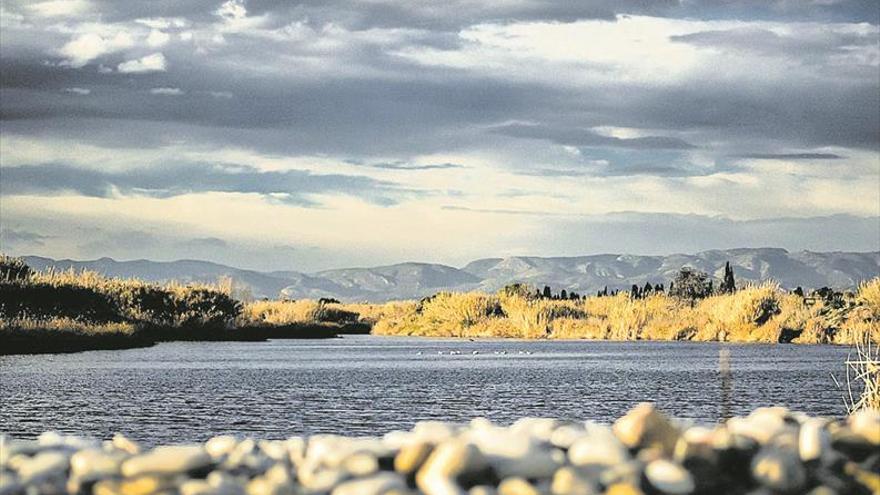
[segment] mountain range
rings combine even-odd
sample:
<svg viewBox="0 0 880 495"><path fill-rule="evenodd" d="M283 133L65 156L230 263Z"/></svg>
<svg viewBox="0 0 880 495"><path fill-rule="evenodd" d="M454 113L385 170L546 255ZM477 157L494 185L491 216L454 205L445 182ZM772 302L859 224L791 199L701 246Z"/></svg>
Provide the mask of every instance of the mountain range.
<svg viewBox="0 0 880 495"><path fill-rule="evenodd" d="M419 298L444 290L472 290L495 291L508 284L518 282L589 294L605 287L612 289L627 289L634 284L668 283L682 267L687 266L704 271L720 279L726 262L731 262L738 284L774 280L786 288L802 287L811 288L826 286L845 288L855 287L860 282L880 275L880 252L792 252L778 248L742 248L660 256L604 254L572 257L544 257L518 256L475 260L460 268L439 264L409 262L379 267L334 269L313 273L290 271L261 272L236 268L206 261L190 260L163 262L144 260L121 261L105 258L89 261L60 260L28 255L24 259L33 269L90 270L114 277L134 277L153 282L215 282L221 277L231 277L238 286L246 288L256 297L317 298L330 297L345 301L378 301Z"/></svg>

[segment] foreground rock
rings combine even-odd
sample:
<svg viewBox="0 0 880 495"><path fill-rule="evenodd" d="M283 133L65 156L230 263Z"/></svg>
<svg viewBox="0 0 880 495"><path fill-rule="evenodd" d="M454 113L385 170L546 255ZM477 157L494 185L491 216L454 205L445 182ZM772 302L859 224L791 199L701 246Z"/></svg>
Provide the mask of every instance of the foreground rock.
<svg viewBox="0 0 880 495"><path fill-rule="evenodd" d="M697 426L669 418L645 403L609 426L595 423L526 418L506 428L480 418L465 426L434 422L419 423L411 432L396 431L379 438L351 438L329 435L270 441L221 436L200 445L165 446L147 450L119 435L105 442L47 433L35 440L0 439L0 495L24 494L169 495L405 495L588 495L611 494L653 495L728 494L880 494L880 412L863 412L841 421L810 417L781 408L763 408L713 427Z"/></svg>

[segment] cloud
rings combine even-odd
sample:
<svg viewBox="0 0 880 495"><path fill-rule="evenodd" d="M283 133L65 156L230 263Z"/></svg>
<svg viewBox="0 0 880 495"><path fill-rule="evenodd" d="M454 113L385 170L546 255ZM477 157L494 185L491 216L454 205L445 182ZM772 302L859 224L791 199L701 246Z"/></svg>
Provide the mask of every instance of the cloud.
<svg viewBox="0 0 880 495"><path fill-rule="evenodd" d="M85 0L51 0L34 3L28 6L28 9L37 15L43 17L73 16L87 11L91 8L89 2Z"/></svg>
<svg viewBox="0 0 880 495"><path fill-rule="evenodd" d="M832 153L765 153L759 154L750 154L734 155L738 158L743 158L763 160L839 160L847 157Z"/></svg>
<svg viewBox="0 0 880 495"><path fill-rule="evenodd" d="M117 66L117 70L121 73L142 73L160 71L166 71L166 60L164 54L160 53L154 53L140 58L139 59L131 60L121 63Z"/></svg>
<svg viewBox="0 0 880 495"><path fill-rule="evenodd" d="M82 96L89 95L91 92L91 90L86 88L72 87L70 88L65 88L64 91L70 93Z"/></svg>
<svg viewBox="0 0 880 495"><path fill-rule="evenodd" d="M151 47L155 48L163 46L171 39L171 35L156 29L150 30L150 32L146 40L146 44Z"/></svg>
<svg viewBox="0 0 880 495"><path fill-rule="evenodd" d="M381 162L368 164L369 167L381 169L417 171L426 170L443 170L467 168L461 164L449 163L418 164L414 164L398 161L394 162ZM355 164L359 164L356 161Z"/></svg>
<svg viewBox="0 0 880 495"><path fill-rule="evenodd" d="M176 96L182 95L185 93L180 88L166 87L159 87L150 89L150 93L155 95Z"/></svg>
<svg viewBox="0 0 880 495"><path fill-rule="evenodd" d="M548 140L561 145L579 147L615 147L633 149L665 149L684 150L696 148L695 146L679 138L663 136L649 136L629 138L623 138L602 135L592 130L567 127L532 124L509 124L494 128L493 132L511 137Z"/></svg>
<svg viewBox="0 0 880 495"><path fill-rule="evenodd" d="M110 198L120 194L165 198L189 194L210 192L258 194L273 202L308 207L320 206L320 202L314 195L351 195L377 205L394 205L402 198L424 193L400 187L391 182L375 180L364 176L333 174L316 174L303 170L263 171L247 166L221 166L202 163L186 163L110 172L79 168L57 163L51 164L3 167L2 194L7 195L38 194L65 194L74 193L95 198Z"/></svg>
<svg viewBox="0 0 880 495"><path fill-rule="evenodd" d="M131 35L125 32L119 32L103 34L94 32L88 32L77 36L60 48L59 53L67 59L67 64L75 68L83 67L93 60L104 55L129 48L134 45L134 40Z"/></svg>
<svg viewBox="0 0 880 495"><path fill-rule="evenodd" d="M49 237L32 231L4 228L0 230L0 238L5 249L27 247L32 248L38 246L42 246Z"/></svg>

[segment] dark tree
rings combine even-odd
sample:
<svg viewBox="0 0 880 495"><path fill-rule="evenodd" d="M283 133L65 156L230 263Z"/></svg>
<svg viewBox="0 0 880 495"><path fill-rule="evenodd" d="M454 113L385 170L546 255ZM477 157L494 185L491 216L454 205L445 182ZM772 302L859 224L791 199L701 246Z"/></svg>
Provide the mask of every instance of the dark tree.
<svg viewBox="0 0 880 495"><path fill-rule="evenodd" d="M712 292L712 284L706 273L689 267L683 267L676 276L675 280L670 283L669 295L689 301L692 305L698 300L709 296Z"/></svg>
<svg viewBox="0 0 880 495"><path fill-rule="evenodd" d="M642 289L642 295L645 296L649 295L650 293L654 291L653 286L649 283L651 282L646 282L645 286Z"/></svg>
<svg viewBox="0 0 880 495"><path fill-rule="evenodd" d="M724 276L720 287L719 288L719 293L732 293L736 291L736 288L733 270L731 266L729 260L725 265Z"/></svg>
<svg viewBox="0 0 880 495"><path fill-rule="evenodd" d="M566 290L564 289L562 289L559 297L561 300L565 300L568 299L568 295Z"/></svg>
<svg viewBox="0 0 880 495"><path fill-rule="evenodd" d="M661 283L655 285L654 290L656 292L663 293L664 291L664 285Z"/></svg>
<svg viewBox="0 0 880 495"><path fill-rule="evenodd" d="M641 296L640 291L638 285L634 284L633 284L631 288L630 294L631 298L636 299L640 298Z"/></svg>
<svg viewBox="0 0 880 495"><path fill-rule="evenodd" d="M552 294L550 286L546 285L545 285L543 289L543 292L542 297L546 299L552 299Z"/></svg>
<svg viewBox="0 0 880 495"><path fill-rule="evenodd" d="M800 297L804 297L804 291L802 287L800 286L798 286L792 293Z"/></svg>

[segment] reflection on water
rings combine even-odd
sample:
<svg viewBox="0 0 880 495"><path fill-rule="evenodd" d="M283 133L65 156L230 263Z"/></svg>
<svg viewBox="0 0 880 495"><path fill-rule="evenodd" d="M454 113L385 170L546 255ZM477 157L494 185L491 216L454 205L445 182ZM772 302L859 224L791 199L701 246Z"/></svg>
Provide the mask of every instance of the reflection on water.
<svg viewBox="0 0 880 495"><path fill-rule="evenodd" d="M259 343L165 343L152 348L121 351L97 351L63 355L0 357L0 430L19 436L33 436L48 429L108 438L115 431L149 443L203 440L215 434L226 433L273 438L325 432L372 435L412 426L415 421L433 419L464 421L480 415L505 424L525 415L610 421L640 401L653 401L670 414L706 422L744 413L758 406L779 404L818 415L842 415L844 409L829 373L842 371L847 349L827 346L747 345L685 343L554 341L464 341L357 336L324 341L275 341ZM725 360L732 369L719 373Z"/></svg>

